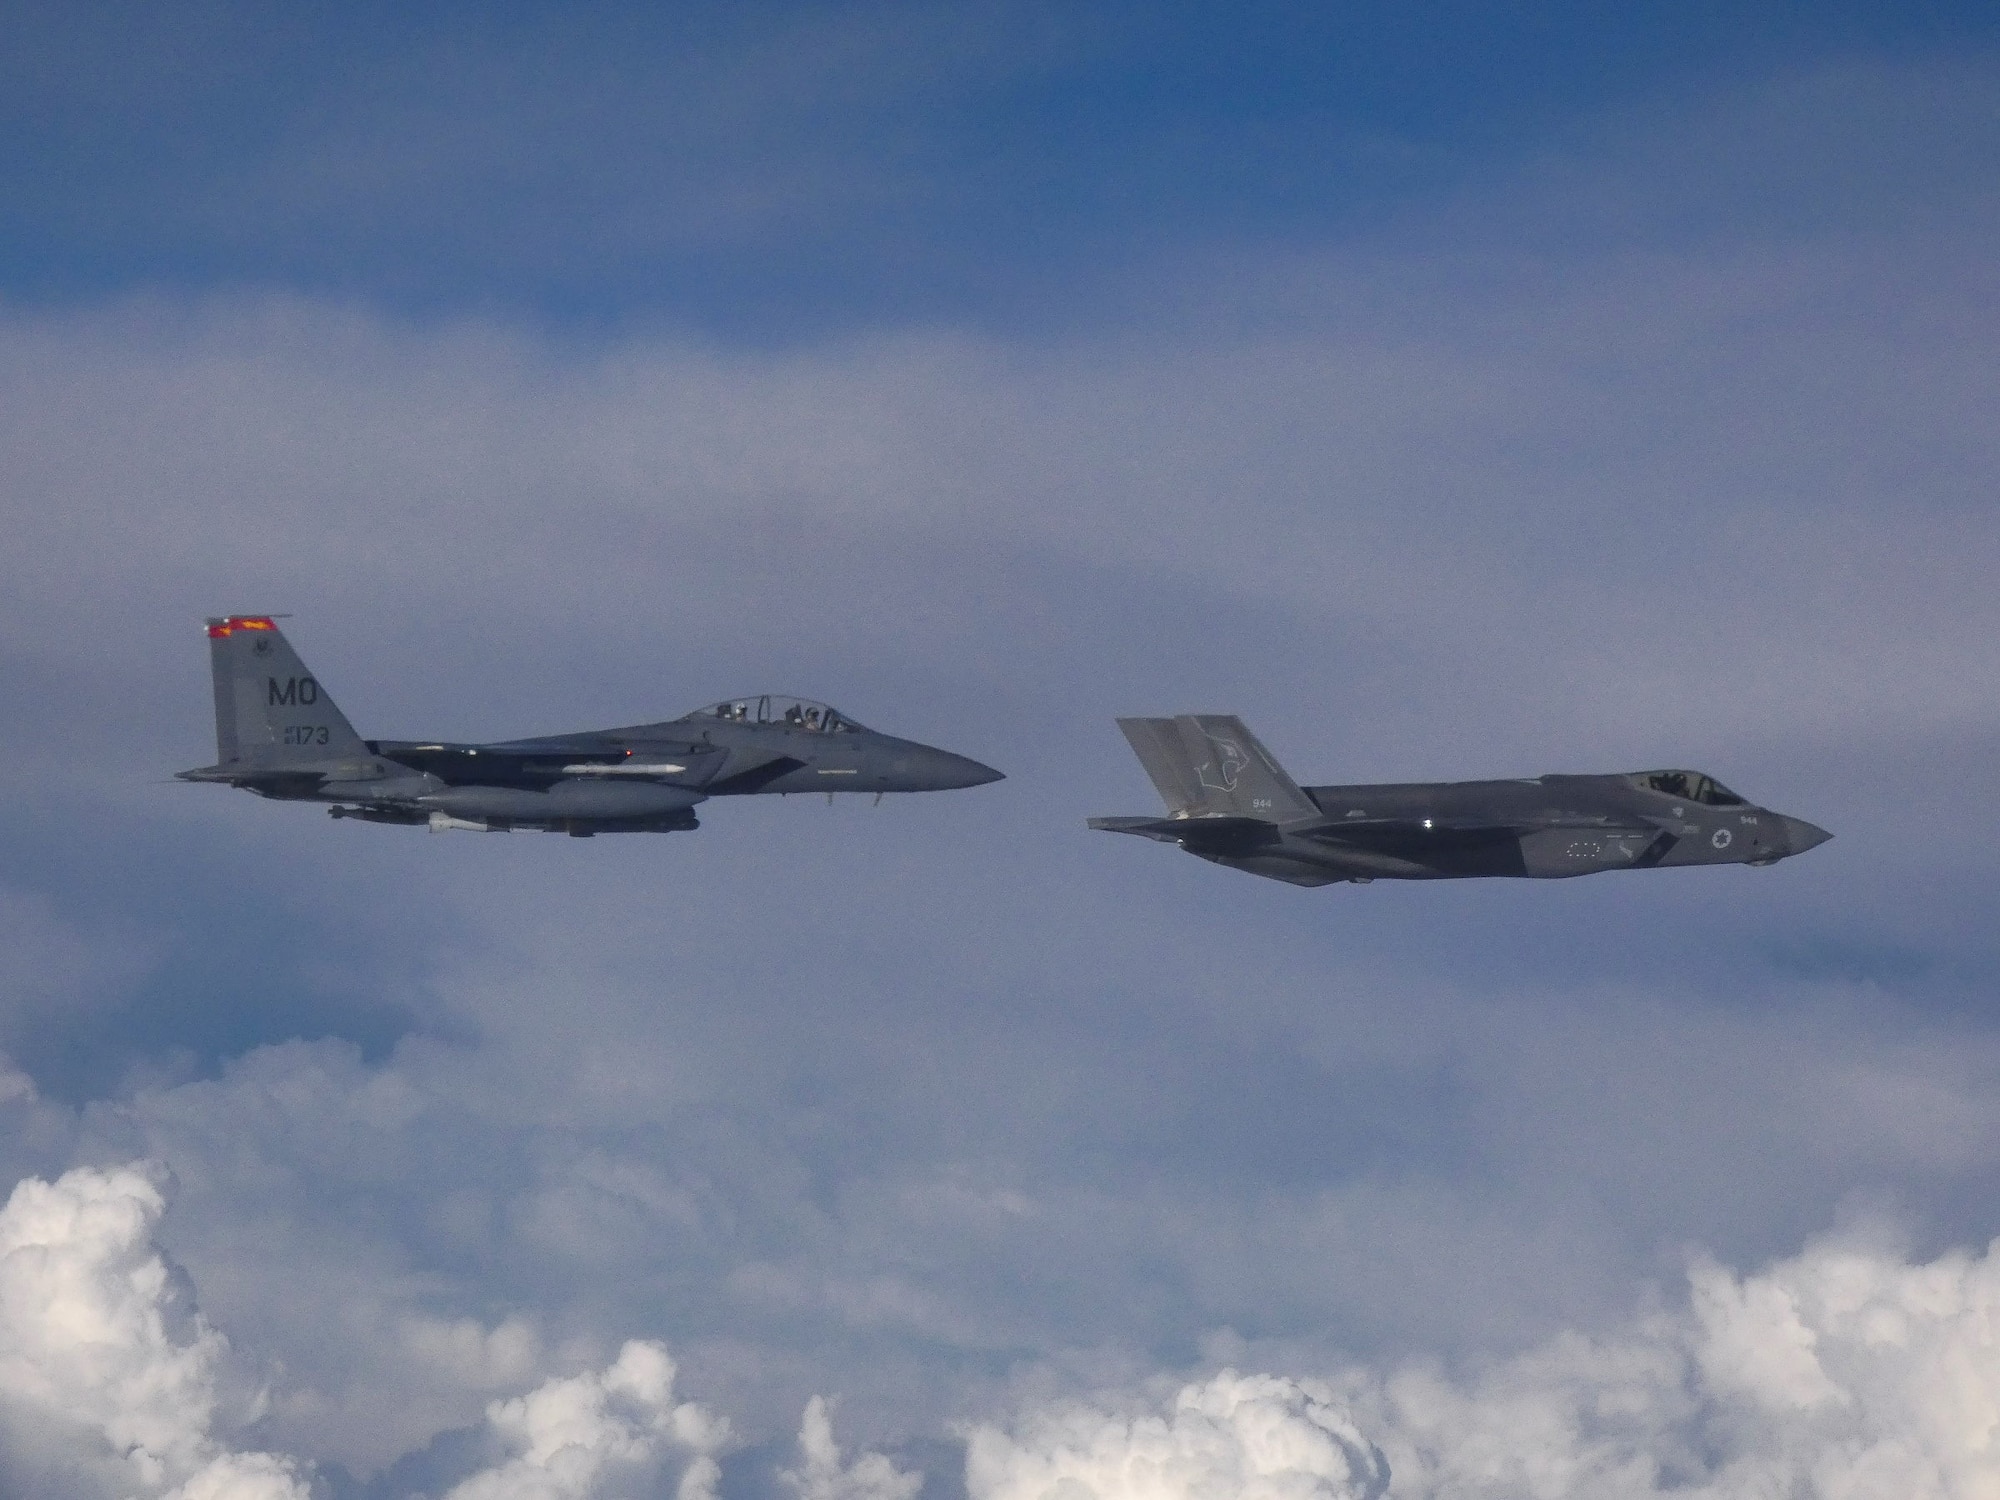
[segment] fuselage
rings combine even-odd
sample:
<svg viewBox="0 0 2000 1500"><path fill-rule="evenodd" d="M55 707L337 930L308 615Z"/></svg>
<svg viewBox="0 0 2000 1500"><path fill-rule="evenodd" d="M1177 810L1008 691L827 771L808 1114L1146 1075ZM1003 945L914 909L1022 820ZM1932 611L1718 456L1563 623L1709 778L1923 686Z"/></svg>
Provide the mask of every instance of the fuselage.
<svg viewBox="0 0 2000 1500"><path fill-rule="evenodd" d="M1182 847L1216 862L1304 885L1368 880L1491 877L1561 878L1612 870L1714 864L1768 864L1823 843L1829 835L1812 825L1751 804L1697 772L1654 772L1604 775L1547 775L1528 779L1303 787L1319 816L1253 830L1237 825L1210 841L1191 825Z"/></svg>
<svg viewBox="0 0 2000 1500"><path fill-rule="evenodd" d="M185 780L233 785L276 800L324 802L336 818L493 831L532 828L583 836L612 831L665 831L696 828L695 806L711 797L812 791L885 793L952 789L999 780L1000 773L965 757L870 730L823 703L770 693L727 699L675 720L494 743L363 740L293 649L272 615L226 615L206 620L216 712L217 763L180 774Z"/></svg>
<svg viewBox="0 0 2000 1500"><path fill-rule="evenodd" d="M282 764L230 768L230 774L187 773L190 779L226 780L270 798L330 803L335 816L382 822L502 831L528 827L585 836L599 832L679 830L698 826L693 808L709 798L757 794L913 792L969 787L1000 779L1000 773L964 756L868 729L819 704L767 695L731 700L671 721L502 742L364 741L365 754L317 763L292 757Z"/></svg>

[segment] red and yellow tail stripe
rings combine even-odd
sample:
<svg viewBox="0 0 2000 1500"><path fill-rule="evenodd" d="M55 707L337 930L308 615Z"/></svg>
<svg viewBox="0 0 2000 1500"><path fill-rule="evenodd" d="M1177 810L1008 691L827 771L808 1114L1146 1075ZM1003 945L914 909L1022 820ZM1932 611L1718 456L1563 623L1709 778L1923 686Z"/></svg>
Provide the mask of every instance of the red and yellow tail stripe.
<svg viewBox="0 0 2000 1500"><path fill-rule="evenodd" d="M273 631L276 627L272 617L232 616L210 622L207 626L207 635L211 638L228 638L233 632L246 630Z"/></svg>

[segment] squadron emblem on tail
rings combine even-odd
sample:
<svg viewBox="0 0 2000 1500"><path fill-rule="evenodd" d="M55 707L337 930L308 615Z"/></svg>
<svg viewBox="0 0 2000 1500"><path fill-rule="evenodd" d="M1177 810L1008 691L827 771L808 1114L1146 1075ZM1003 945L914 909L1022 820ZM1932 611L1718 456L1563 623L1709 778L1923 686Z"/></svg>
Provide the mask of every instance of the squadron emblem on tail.
<svg viewBox="0 0 2000 1500"><path fill-rule="evenodd" d="M1235 791L1239 774L1249 763L1249 758L1235 740L1204 733L1204 737L1215 753L1213 757L1197 768L1197 778L1201 785L1215 791L1227 793Z"/></svg>

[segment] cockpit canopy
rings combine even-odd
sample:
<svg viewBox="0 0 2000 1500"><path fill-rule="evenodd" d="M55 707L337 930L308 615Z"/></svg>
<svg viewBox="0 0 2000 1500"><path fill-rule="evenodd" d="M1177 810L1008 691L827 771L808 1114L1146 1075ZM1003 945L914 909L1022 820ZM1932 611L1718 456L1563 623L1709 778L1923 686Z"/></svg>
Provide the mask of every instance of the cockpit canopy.
<svg viewBox="0 0 2000 1500"><path fill-rule="evenodd" d="M863 728L828 705L783 695L764 694L727 699L686 715L683 722L700 722L706 720L771 725L818 733L847 733Z"/></svg>
<svg viewBox="0 0 2000 1500"><path fill-rule="evenodd" d="M1640 787L1673 797L1712 806L1746 805L1745 800L1712 778L1697 772L1682 770L1664 770L1637 774L1632 778Z"/></svg>

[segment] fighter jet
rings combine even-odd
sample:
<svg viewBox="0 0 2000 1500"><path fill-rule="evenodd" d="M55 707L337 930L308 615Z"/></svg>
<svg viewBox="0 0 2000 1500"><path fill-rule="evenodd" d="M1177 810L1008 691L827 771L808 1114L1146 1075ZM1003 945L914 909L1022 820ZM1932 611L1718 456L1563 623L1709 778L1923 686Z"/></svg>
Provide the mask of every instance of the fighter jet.
<svg viewBox="0 0 2000 1500"><path fill-rule="evenodd" d="M827 705L769 693L728 699L671 721L492 744L363 740L301 661L271 616L233 615L208 620L217 727L218 764L178 773L184 781L226 783L277 800L324 802L333 817L447 830L504 831L531 829L588 837L598 833L690 830L699 826L693 807L712 797L793 792L912 792L970 787L1001 779L1001 773L968 758L870 730Z"/></svg>
<svg viewBox="0 0 2000 1500"><path fill-rule="evenodd" d="M1122 718L1117 722L1169 808L1169 816L1092 818L1089 826L1170 843L1211 862L1303 887L1393 879L1437 879L1498 876L1560 878L1612 870L1715 864L1767 865L1818 846L1832 835L1810 823L1755 806L1707 775L1681 769L1598 775L1549 775L1517 780L1299 787L1236 716L1191 715L1168 718Z"/></svg>

